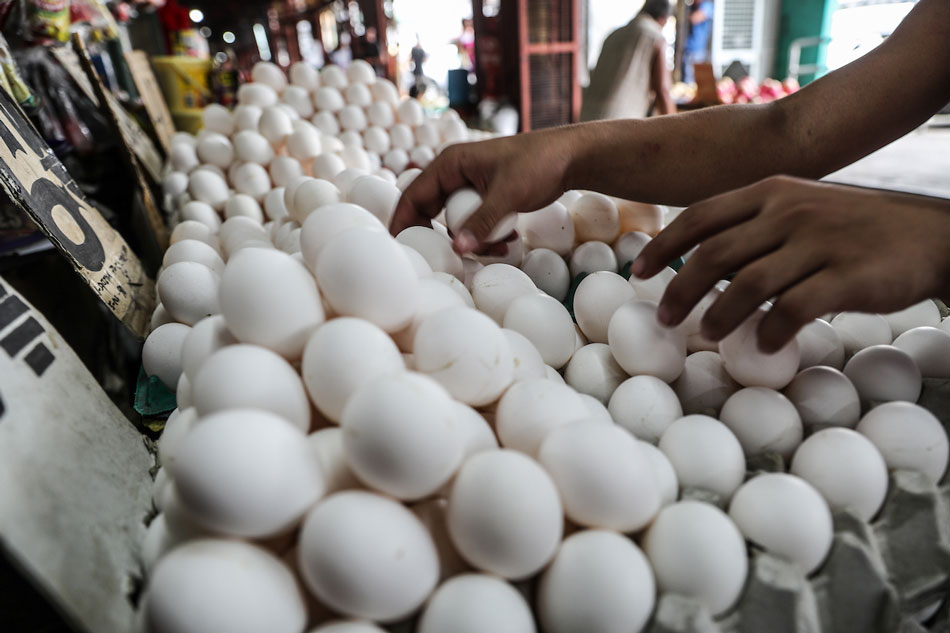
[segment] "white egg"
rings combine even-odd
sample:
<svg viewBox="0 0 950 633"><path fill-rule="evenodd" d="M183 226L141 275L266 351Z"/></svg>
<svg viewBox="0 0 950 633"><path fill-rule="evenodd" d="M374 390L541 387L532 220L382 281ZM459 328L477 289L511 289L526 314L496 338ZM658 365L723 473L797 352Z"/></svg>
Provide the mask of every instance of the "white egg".
<svg viewBox="0 0 950 633"><path fill-rule="evenodd" d="M416 333L421 323L432 314L448 308L466 307L462 298L459 294L442 282L427 277L431 277L432 271L418 253L409 247L403 245L404 249L410 254L410 258L419 257L418 265L426 276L425 278L420 275L419 288L420 293L418 307L411 323L401 330L393 334L393 339L401 350L412 353ZM418 366L414 358L414 363Z"/></svg>
<svg viewBox="0 0 950 633"><path fill-rule="evenodd" d="M915 362L924 378L950 379L950 334L936 327L923 326L909 329L898 335L894 341L893 346L906 352Z"/></svg>
<svg viewBox="0 0 950 633"><path fill-rule="evenodd" d="M274 157L274 151L267 139L254 129L249 129L241 131L234 135L234 152L237 159L246 162L267 166Z"/></svg>
<svg viewBox="0 0 950 633"><path fill-rule="evenodd" d="M291 210L291 217L300 224L303 225L308 217L319 208L329 205L340 203L342 199L342 195L335 185L329 181L321 179L309 179L298 186L293 195L293 201Z"/></svg>
<svg viewBox="0 0 950 633"><path fill-rule="evenodd" d="M413 346L416 368L441 384L454 398L474 406L483 406L496 400L512 382L514 373L514 362L510 347L500 327L485 315L469 308L460 306L441 310L425 317L416 330Z"/></svg>
<svg viewBox="0 0 950 633"><path fill-rule="evenodd" d="M672 386L683 407L683 412L687 414L706 414L717 418L725 401L741 387L727 372L719 354L711 351L699 351L687 356L683 371Z"/></svg>
<svg viewBox="0 0 950 633"><path fill-rule="evenodd" d="M352 395L343 412L341 423L344 433L344 450L348 464L359 479L374 488L401 499L414 500L430 495L444 485L455 472L462 458L461 436L455 430L454 413L448 393L434 381L423 375L409 371L381 375L370 381Z"/></svg>
<svg viewBox="0 0 950 633"><path fill-rule="evenodd" d="M361 207L354 204L344 203L335 203L320 207L308 215L302 227L301 236L301 250L306 264L312 271L316 269L319 256L323 249L334 237L348 229L358 227L385 232L385 228L376 217Z"/></svg>
<svg viewBox="0 0 950 633"><path fill-rule="evenodd" d="M469 291L459 278L444 272L434 271L432 274L432 278L447 285L459 295L465 305L471 308L475 308L475 303Z"/></svg>
<svg viewBox="0 0 950 633"><path fill-rule="evenodd" d="M766 473L755 476L737 490L729 506L729 514L745 538L769 552L798 565L804 573L809 574L818 568L827 556L832 544L833 530L831 513L823 497L811 484L796 476L782 473Z"/></svg>
<svg viewBox="0 0 950 633"><path fill-rule="evenodd" d="M651 520L660 507L659 491L652 476L652 471L641 451L637 440L616 425L576 422L552 431L543 441L538 453L538 459L553 479L560 493L566 517L577 524L626 532L636 532Z"/></svg>
<svg viewBox="0 0 950 633"><path fill-rule="evenodd" d="M415 127L421 125L425 120L425 114L420 104L417 100L410 98L406 98L397 106L397 115L400 122L411 127Z"/></svg>
<svg viewBox="0 0 950 633"><path fill-rule="evenodd" d="M389 128L389 132L392 146L399 149L402 149L408 152L415 146L415 140L412 128L402 123L396 123Z"/></svg>
<svg viewBox="0 0 950 633"><path fill-rule="evenodd" d="M300 117L310 118L314 113L314 109L308 89L300 86L292 85L286 88L281 96L283 102L292 107Z"/></svg>
<svg viewBox="0 0 950 633"><path fill-rule="evenodd" d="M368 123L362 107L355 105L346 105L339 111L338 116L341 127L345 130L349 130L361 132L368 127Z"/></svg>
<svg viewBox="0 0 950 633"><path fill-rule="evenodd" d="M765 314L764 310L758 310L730 334L720 341L719 350L726 369L735 380L744 386L761 386L778 390L784 388L796 374L800 363L800 352L797 341L793 339L775 354L765 354L758 349L758 326Z"/></svg>
<svg viewBox="0 0 950 633"><path fill-rule="evenodd" d="M313 102L316 109L322 112L336 113L342 110L345 106L345 102L339 89L328 85L324 85L313 92Z"/></svg>
<svg viewBox="0 0 950 633"><path fill-rule="evenodd" d="M559 202L555 202L545 207L529 213L522 213L518 215L518 229L529 249L548 249L562 256L566 256L572 252L575 236L573 221L566 207Z"/></svg>
<svg viewBox="0 0 950 633"><path fill-rule="evenodd" d="M218 292L220 277L205 265L195 262L183 261L170 266L163 271L157 282L157 289L161 303L175 320L191 326L204 317L219 313Z"/></svg>
<svg viewBox="0 0 950 633"><path fill-rule="evenodd" d="M319 410L331 421L339 422L346 404L357 391L378 376L403 371L404 364L398 349L386 333L368 321L352 318L338 318L324 324L315 331L305 347L301 367L303 379L312 400Z"/></svg>
<svg viewBox="0 0 950 633"><path fill-rule="evenodd" d="M383 176L378 172L382 172L382 161L380 155L375 152L367 151L368 155L370 159L371 166L372 168L371 173L380 177Z"/></svg>
<svg viewBox="0 0 950 633"><path fill-rule="evenodd" d="M572 422L587 420L589 416L588 409L577 393L570 387L546 378L525 380L515 383L504 393L496 409L495 426L501 445L534 456L549 433Z"/></svg>
<svg viewBox="0 0 950 633"><path fill-rule="evenodd" d="M613 532L597 530L587 530L570 535L561 545L553 561L543 574L538 589L538 612L541 625L546 633L566 633L582 631L642 631L653 612L656 591L653 573L644 554L633 542Z"/></svg>
<svg viewBox="0 0 950 633"><path fill-rule="evenodd" d="M948 440L946 432L938 419L923 407L908 402L889 402L875 407L862 418L856 429L873 443L881 453L889 469L894 470L902 469L920 472L930 481L936 483L942 478L947 468L948 456Z"/></svg>
<svg viewBox="0 0 950 633"><path fill-rule="evenodd" d="M294 179L302 175L302 168L300 163L294 158L287 156L277 156L271 162L269 166L269 171L273 181L276 186L285 186Z"/></svg>
<svg viewBox="0 0 950 633"><path fill-rule="evenodd" d="M463 460L475 454L485 451L497 450L499 447L497 439L492 428L481 414L469 406L453 400L452 406L456 423L455 431L461 437Z"/></svg>
<svg viewBox="0 0 950 633"><path fill-rule="evenodd" d="M393 109L388 103L376 101L367 107L366 112L368 122L372 127L368 129L375 129L384 132L395 124L395 117ZM386 138L386 145L388 150L389 141L388 132Z"/></svg>
<svg viewBox="0 0 950 633"><path fill-rule="evenodd" d="M184 143L178 143L171 146L169 154L169 160L173 168L177 171L184 173L188 173L200 164L197 157L196 146Z"/></svg>
<svg viewBox="0 0 950 633"><path fill-rule="evenodd" d="M396 237L397 241L414 249L424 258L433 271L445 272L459 279L463 278L463 271L462 260L454 251L450 240L433 230L425 227L416 226L405 229Z"/></svg>
<svg viewBox="0 0 950 633"><path fill-rule="evenodd" d="M801 356L799 369L805 369L809 367L821 365L828 366L840 370L844 365L845 349L838 332L828 322L821 319L815 319L800 330L796 336Z"/></svg>
<svg viewBox="0 0 950 633"><path fill-rule="evenodd" d="M341 130L337 118L332 112L326 111L316 113L312 118L311 122L322 135L335 136L339 135Z"/></svg>
<svg viewBox="0 0 950 633"><path fill-rule="evenodd" d="M175 391L176 403L179 407L190 408L193 406L192 395L192 390L189 377L183 373L179 378Z"/></svg>
<svg viewBox="0 0 950 633"><path fill-rule="evenodd" d="M595 398L603 404L607 404L616 389L629 377L615 361L607 345L599 343L593 343L584 346L575 352L566 367L564 375L566 383L581 393L589 395Z"/></svg>
<svg viewBox="0 0 950 633"><path fill-rule="evenodd" d="M181 362L183 373L193 379L206 358L219 349L239 342L227 329L223 316L215 315L201 320L193 326L185 339L181 353Z"/></svg>
<svg viewBox="0 0 950 633"><path fill-rule="evenodd" d="M311 334L324 320L325 316L316 282L306 269L288 255L277 250L245 249L230 258L221 280L219 295L221 310L229 329L238 340L266 347L291 360L299 359Z"/></svg>
<svg viewBox="0 0 950 633"><path fill-rule="evenodd" d="M230 257L246 244L255 244L268 241L268 236L262 225L250 218L242 216L236 216L225 221L219 232L221 247L226 257Z"/></svg>
<svg viewBox="0 0 950 633"><path fill-rule="evenodd" d="M159 302L153 312L150 322L151 331L153 331L162 325L173 322L174 320L161 303Z"/></svg>
<svg viewBox="0 0 950 633"><path fill-rule="evenodd" d="M853 427L858 423L861 413L859 394L848 377L838 370L830 367L814 366L799 372L790 384L785 388L784 393L796 408L806 429L816 430L831 426Z"/></svg>
<svg viewBox="0 0 950 633"><path fill-rule="evenodd" d="M320 154L322 150L319 131L309 123L302 121L294 121L294 132L289 135L287 139L287 147L288 151L293 158L303 162L311 160Z"/></svg>
<svg viewBox="0 0 950 633"><path fill-rule="evenodd" d="M302 61L292 64L289 70L289 75L290 81L293 85L300 86L308 90L313 90L319 86L319 74L316 68L312 64Z"/></svg>
<svg viewBox="0 0 950 633"><path fill-rule="evenodd" d="M239 105L234 109L233 114L234 130L238 132L246 130L250 130L257 131L260 118L262 114L262 109L255 105L244 104L246 105Z"/></svg>
<svg viewBox="0 0 950 633"><path fill-rule="evenodd" d="M654 444L642 440L638 440L641 453L645 458L652 473L654 481L660 496L660 509L676 502L679 492L679 485L675 471L668 458Z"/></svg>
<svg viewBox="0 0 950 633"><path fill-rule="evenodd" d="M655 574L658 587L661 592L673 592L700 600L715 616L725 612L737 601L745 584L748 571L746 548L742 535L729 517L713 505L697 501L683 501L663 508L644 536L643 549Z"/></svg>
<svg viewBox="0 0 950 633"><path fill-rule="evenodd" d="M507 251L505 254L495 254L475 255L475 258L484 265L496 263L502 263L518 267L522 266L524 254L524 248L523 241L517 234L512 234L506 243Z"/></svg>
<svg viewBox="0 0 950 633"><path fill-rule="evenodd" d="M537 294L537 289L532 281L524 272L513 266L506 264L491 264L477 271L473 277L471 290L473 298L478 309L492 318L497 322L501 323L508 308L513 301L522 295Z"/></svg>
<svg viewBox="0 0 950 633"><path fill-rule="evenodd" d="M630 377L620 384L614 391L609 400L608 409L615 422L641 440L656 443L666 430L673 422L682 417L683 413L675 394L668 384L658 378L646 375Z"/></svg>
<svg viewBox="0 0 950 633"><path fill-rule="evenodd" d="M420 607L435 587L438 580L439 562L435 546L426 528L411 512L396 501L364 491L344 491L331 496L316 506L307 517L300 534L299 565L305 583L321 602L336 611L351 616L383 621L395 621L407 616Z"/></svg>
<svg viewBox="0 0 950 633"><path fill-rule="evenodd" d="M216 249L201 240L183 239L170 245L163 258L162 265L167 268L176 263L184 261L192 261L205 265L219 275L224 271L224 262Z"/></svg>
<svg viewBox="0 0 950 633"><path fill-rule="evenodd" d="M228 198L228 188L224 178L215 172L199 168L191 173L189 180L188 193L196 200L207 204L216 210L222 210Z"/></svg>
<svg viewBox="0 0 950 633"><path fill-rule="evenodd" d="M622 234L613 244L612 247L617 258L619 268L622 270L624 266L633 261L637 258L642 250L652 239L648 234L637 231L633 231Z"/></svg>
<svg viewBox="0 0 950 633"><path fill-rule="evenodd" d="M176 409L171 413L166 421L161 435L157 443L157 463L165 467L171 466L176 458L178 449L182 441L196 424L198 420L198 413L193 407L184 410Z"/></svg>
<svg viewBox="0 0 950 633"><path fill-rule="evenodd" d="M745 460L741 445L733 433L721 422L707 415L688 415L673 422L661 436L658 446L672 464L681 487L685 488L692 487L712 492L727 500L742 483L745 473Z"/></svg>
<svg viewBox="0 0 950 633"><path fill-rule="evenodd" d="M155 376L169 389L174 390L182 373L181 358L182 347L185 339L192 328L180 323L168 323L153 330L146 339L142 351L142 362L146 375Z"/></svg>
<svg viewBox="0 0 950 633"><path fill-rule="evenodd" d="M240 193L231 196L225 206L225 217L229 218L237 216L245 216L253 219L259 222L263 222L263 211L258 201L249 195Z"/></svg>
<svg viewBox="0 0 950 633"><path fill-rule="evenodd" d="M202 117L204 129L227 136L233 132L234 124L230 110L219 104L213 103L206 106L202 112Z"/></svg>
<svg viewBox="0 0 950 633"><path fill-rule="evenodd" d="M378 78L375 82L369 85L375 101L388 103L391 107L395 108L399 103L399 92L395 85L390 81L384 78Z"/></svg>
<svg viewBox="0 0 950 633"><path fill-rule="evenodd" d="M888 486L887 467L882 456L873 443L860 433L844 428L830 428L817 432L804 441L795 453L789 472L807 481L820 492L832 510L849 510L865 521L870 521L877 513L884 501Z"/></svg>
<svg viewBox="0 0 950 633"><path fill-rule="evenodd" d="M416 126L414 131L417 145L419 147L427 147L434 152L435 148L439 146L441 142L438 126L434 122L426 120Z"/></svg>
<svg viewBox="0 0 950 633"><path fill-rule="evenodd" d="M921 372L911 356L904 351L890 345L876 345L860 350L845 364L844 373L852 382L862 401L873 403L897 400L916 402L922 389Z"/></svg>
<svg viewBox="0 0 950 633"><path fill-rule="evenodd" d="M363 148L363 139L362 135L359 131L351 130L347 130L342 132L339 138L344 147L356 147Z"/></svg>
<svg viewBox="0 0 950 633"><path fill-rule="evenodd" d="M488 631L511 633L534 633L536 629L530 608L520 593L511 585L493 576L480 574L463 574L452 578L439 587L430 599L421 616L417 629L419 633L442 633L449 631L456 633L482 633Z"/></svg>
<svg viewBox="0 0 950 633"><path fill-rule="evenodd" d="M865 348L876 345L889 345L893 340L890 325L882 315L851 312L842 312L832 319L831 324L838 334L848 354L853 354Z"/></svg>
<svg viewBox="0 0 950 633"><path fill-rule="evenodd" d="M347 145L339 154L347 169L357 169L364 172L368 172L372 168L370 156L362 147L353 145Z"/></svg>
<svg viewBox="0 0 950 633"><path fill-rule="evenodd" d="M589 192L580 196L571 206L569 210L573 218L576 240L581 243L595 241L611 243L618 237L620 230L620 219L617 207L610 198L602 194L594 192Z"/></svg>
<svg viewBox="0 0 950 633"><path fill-rule="evenodd" d="M249 196L256 201L261 201L271 189L271 177L265 169L260 165L253 163L244 163L236 168L234 177L235 189L239 192ZM271 163L271 168L273 173L274 166L281 157L277 157Z"/></svg>
<svg viewBox="0 0 950 633"><path fill-rule="evenodd" d="M599 343L606 343L608 339L608 328L611 318L618 308L629 301L637 298L636 293L623 277L610 271L599 271L585 277L576 288L574 295L574 314L578 324L588 341Z"/></svg>
<svg viewBox="0 0 950 633"><path fill-rule="evenodd" d="M620 366L630 375L646 374L655 376L667 382L675 380L681 373L685 364L686 350L685 334L677 329L664 327L658 323L656 315L656 303L635 299L625 303L617 308L610 320L608 328L608 340L611 351Z"/></svg>
<svg viewBox="0 0 950 633"><path fill-rule="evenodd" d="M384 128L373 125L363 132L363 142L366 149L376 153L382 155L389 151L391 144L389 135Z"/></svg>
<svg viewBox="0 0 950 633"><path fill-rule="evenodd" d="M238 103L242 105L251 105L263 108L271 106L277 103L277 93L274 88L264 83L246 83L238 87L237 93Z"/></svg>
<svg viewBox="0 0 950 633"><path fill-rule="evenodd" d="M374 84L377 80L376 73L372 65L364 60L357 59L351 62L346 70L346 77L351 84L357 83L366 84Z"/></svg>
<svg viewBox="0 0 950 633"><path fill-rule="evenodd" d="M273 63L264 61L260 61L253 65L251 75L252 81L265 84L269 86L276 92L281 93L287 85L287 80L282 69L277 65Z"/></svg>
<svg viewBox="0 0 950 633"><path fill-rule="evenodd" d="M512 330L503 329L511 350L514 362L513 383L534 378L546 378L545 365L540 354L531 342L521 334Z"/></svg>
<svg viewBox="0 0 950 633"><path fill-rule="evenodd" d="M398 174L405 170L410 163L410 156L405 150L394 148L384 154L382 158L383 165L394 173Z"/></svg>
<svg viewBox="0 0 950 633"><path fill-rule="evenodd" d="M258 128L261 135L265 137L272 146L276 147L282 145L286 139L293 131L292 120L285 110L278 105L274 105L263 109Z"/></svg>
<svg viewBox="0 0 950 633"><path fill-rule="evenodd" d="M305 389L295 369L283 358L270 350L252 345L241 344L226 346L214 352L206 358L193 380L195 407L201 416L233 408L247 408L264 410L279 415L304 431L309 430L311 413Z"/></svg>
<svg viewBox="0 0 950 633"><path fill-rule="evenodd" d="M324 140L324 152L313 159L311 170L314 177L332 181L335 176L346 169L346 165L339 155L327 152L326 144Z"/></svg>
<svg viewBox="0 0 950 633"><path fill-rule="evenodd" d="M631 275L629 279L630 286L634 288L638 298L659 303L663 296L669 283L675 278L676 273L671 267L665 267L656 275L647 280L643 280Z"/></svg>
<svg viewBox="0 0 950 633"><path fill-rule="evenodd" d="M192 220L184 220L175 226L171 234L170 243L173 244L179 241L187 239L201 241L217 249L217 238L211 228L206 224Z"/></svg>
<svg viewBox="0 0 950 633"><path fill-rule="evenodd" d="M770 453L781 455L787 462L800 444L803 436L803 426L802 421L793 403L784 395L774 390L762 387L749 387L737 391L724 403L719 418L737 437L747 458Z"/></svg>
<svg viewBox="0 0 950 633"><path fill-rule="evenodd" d="M397 242L384 232L365 228L354 228L342 233L321 250L315 269L320 288L330 305L337 314L365 318L388 332L394 332L408 325L416 311L418 300L418 279L408 258Z"/></svg>
<svg viewBox="0 0 950 633"><path fill-rule="evenodd" d="M526 578L541 570L554 556L562 535L562 509L557 490L549 475L532 459L514 451L501 450L478 453L465 461L457 475L449 497L448 526L452 540L462 557L477 568L513 580Z"/></svg>
<svg viewBox="0 0 950 633"><path fill-rule="evenodd" d="M932 300L927 299L897 312L882 315L890 325L892 337L896 338L909 330L920 327L937 327L941 320L939 308Z"/></svg>
<svg viewBox="0 0 950 633"><path fill-rule="evenodd" d="M524 257L521 267L538 288L559 301L563 301L566 296L570 286L570 274L567 265L561 256L553 251L546 249L536 249L531 251Z"/></svg>
<svg viewBox="0 0 950 633"><path fill-rule="evenodd" d="M563 367L570 359L574 352L575 335L573 322L569 313L560 302L549 296L541 294L525 294L513 300L505 312L503 323L504 327L521 333L533 343L540 353L545 363L557 369Z"/></svg>
<svg viewBox="0 0 950 633"><path fill-rule="evenodd" d="M335 176L332 181L344 198L349 194L350 190L356 179L361 176L368 175L366 171L358 169L347 168Z"/></svg>
<svg viewBox="0 0 950 633"><path fill-rule="evenodd" d="M378 218L388 228L401 193L394 185L376 176L369 175L358 178L353 184L347 201L362 206Z"/></svg>
<svg viewBox="0 0 950 633"><path fill-rule="evenodd" d="M347 464L343 448L343 430L337 427L328 427L317 431L309 435L307 440L311 450L315 456L321 474L321 478L325 485L326 494L329 495L342 490L362 488L361 484Z"/></svg>
<svg viewBox="0 0 950 633"><path fill-rule="evenodd" d="M227 631L231 633L250 633L264 629L271 633L300 633L306 625L307 615L302 595L292 572L286 565L264 549L242 541L202 539L187 543L175 548L159 561L150 577L143 607L148 630L157 633L206 633L210 631Z"/></svg>
<svg viewBox="0 0 950 633"><path fill-rule="evenodd" d="M445 208L446 223L449 230L453 235L457 235L470 218L482 205L482 198L478 192L471 188L463 188L457 190L450 195L446 201ZM486 238L486 242L497 242L506 239L515 229L517 225L517 217L513 213L499 221Z"/></svg>
<svg viewBox="0 0 950 633"><path fill-rule="evenodd" d="M469 138L469 131L465 125L461 120L454 118L443 120L440 124L440 130L442 137L444 143L453 143L465 141Z"/></svg>
<svg viewBox="0 0 950 633"><path fill-rule="evenodd" d="M576 190L568 190L561 194L557 201L562 204L568 209L578 199L583 195L583 192Z"/></svg>
<svg viewBox="0 0 950 633"><path fill-rule="evenodd" d="M202 526L221 533L242 537L261 538L276 535L295 525L325 491L316 459L302 430L273 413L249 409L233 409L204 416L180 443L174 462L170 466L181 502Z"/></svg>
<svg viewBox="0 0 950 633"><path fill-rule="evenodd" d="M162 182L162 190L164 195L174 197L186 192L189 181L188 175L183 172L173 171L166 175Z"/></svg>
<svg viewBox="0 0 950 633"><path fill-rule="evenodd" d="M373 173L373 175L394 186L396 185L397 177L393 171L386 167L379 167ZM370 159L372 163L375 163L375 159L371 157ZM367 153L369 156L373 156L371 154Z"/></svg>
<svg viewBox="0 0 950 633"><path fill-rule="evenodd" d="M576 248L570 258L569 266L572 277L576 277L583 273L591 274L600 271L608 271L616 273L618 269L616 257L613 251L608 244L598 241L590 241L582 244Z"/></svg>

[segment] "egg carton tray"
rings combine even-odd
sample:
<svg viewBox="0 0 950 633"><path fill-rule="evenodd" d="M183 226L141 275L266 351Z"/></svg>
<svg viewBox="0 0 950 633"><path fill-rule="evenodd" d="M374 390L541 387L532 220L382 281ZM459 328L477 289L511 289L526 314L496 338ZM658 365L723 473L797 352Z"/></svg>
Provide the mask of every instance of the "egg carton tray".
<svg viewBox="0 0 950 633"><path fill-rule="evenodd" d="M807 578L797 566L753 548L750 558L749 578L737 605L726 615L714 619L706 608L694 599L670 593L661 594L646 633L950 633L950 519L950 474L937 486L916 472L898 471L891 474L888 496L878 516L870 524L845 511L834 514L834 540L827 559L819 570ZM950 432L950 381L926 380L919 403L933 412ZM749 464L751 470L782 470L781 458L776 457ZM719 500L701 491L687 491L684 495L723 505Z"/></svg>

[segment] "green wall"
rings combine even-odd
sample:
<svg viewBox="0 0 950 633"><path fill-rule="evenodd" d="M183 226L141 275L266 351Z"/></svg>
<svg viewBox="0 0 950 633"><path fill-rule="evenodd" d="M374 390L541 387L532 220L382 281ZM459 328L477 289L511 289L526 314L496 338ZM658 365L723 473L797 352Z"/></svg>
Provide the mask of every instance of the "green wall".
<svg viewBox="0 0 950 633"><path fill-rule="evenodd" d="M782 0L782 3L773 76L783 80L788 74L789 48L793 40L802 37L810 37L829 34L831 18L837 7L837 0ZM823 62L825 58L826 46L803 48L801 61L803 65ZM809 74L800 76L800 81L803 85L817 77Z"/></svg>

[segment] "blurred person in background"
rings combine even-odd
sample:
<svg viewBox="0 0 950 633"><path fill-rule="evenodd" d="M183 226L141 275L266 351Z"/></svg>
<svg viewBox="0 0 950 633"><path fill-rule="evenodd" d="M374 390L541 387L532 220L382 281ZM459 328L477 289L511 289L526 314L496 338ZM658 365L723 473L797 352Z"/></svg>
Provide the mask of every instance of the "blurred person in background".
<svg viewBox="0 0 950 633"><path fill-rule="evenodd" d="M414 79L414 83L419 84L424 74L423 64L428 57L428 55L422 46L420 36L417 32L415 44L411 50L410 55L412 63L412 72Z"/></svg>
<svg viewBox="0 0 950 633"><path fill-rule="evenodd" d="M677 110L670 94L671 76L665 60L666 41L661 31L672 11L669 0L647 0L639 13L626 25L612 32L605 40L596 65L590 76L590 84L584 92L581 116L582 121L602 119L642 118L652 114L672 114Z"/></svg>
<svg viewBox="0 0 950 633"><path fill-rule="evenodd" d="M339 42L339 46L330 55L330 59L332 63L345 69L349 66L353 59L353 52L351 48L351 37L349 33L345 32L340 35Z"/></svg>
<svg viewBox="0 0 950 633"><path fill-rule="evenodd" d="M452 42L457 46L460 58L461 67L466 70L472 71L475 67L475 34L472 18L464 18L462 21L462 34Z"/></svg>
<svg viewBox="0 0 950 633"><path fill-rule="evenodd" d="M695 83L694 64L707 62L709 58L709 49L714 13L714 4L712 0L695 0L691 7L689 17L689 33L683 50L682 67L682 77L684 82L688 84Z"/></svg>

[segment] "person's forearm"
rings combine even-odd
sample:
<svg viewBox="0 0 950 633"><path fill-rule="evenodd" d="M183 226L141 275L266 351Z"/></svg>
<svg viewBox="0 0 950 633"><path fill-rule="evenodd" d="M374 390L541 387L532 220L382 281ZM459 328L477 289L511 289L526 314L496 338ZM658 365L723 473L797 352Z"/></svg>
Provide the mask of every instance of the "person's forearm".
<svg viewBox="0 0 950 633"><path fill-rule="evenodd" d="M685 205L721 192L736 188L775 173L797 173L794 157L783 151L781 145L782 114L769 106L725 106L669 117L635 120L602 121L565 128L564 132L571 135L572 159L566 175L565 188L594 190L629 199L666 204Z"/></svg>

